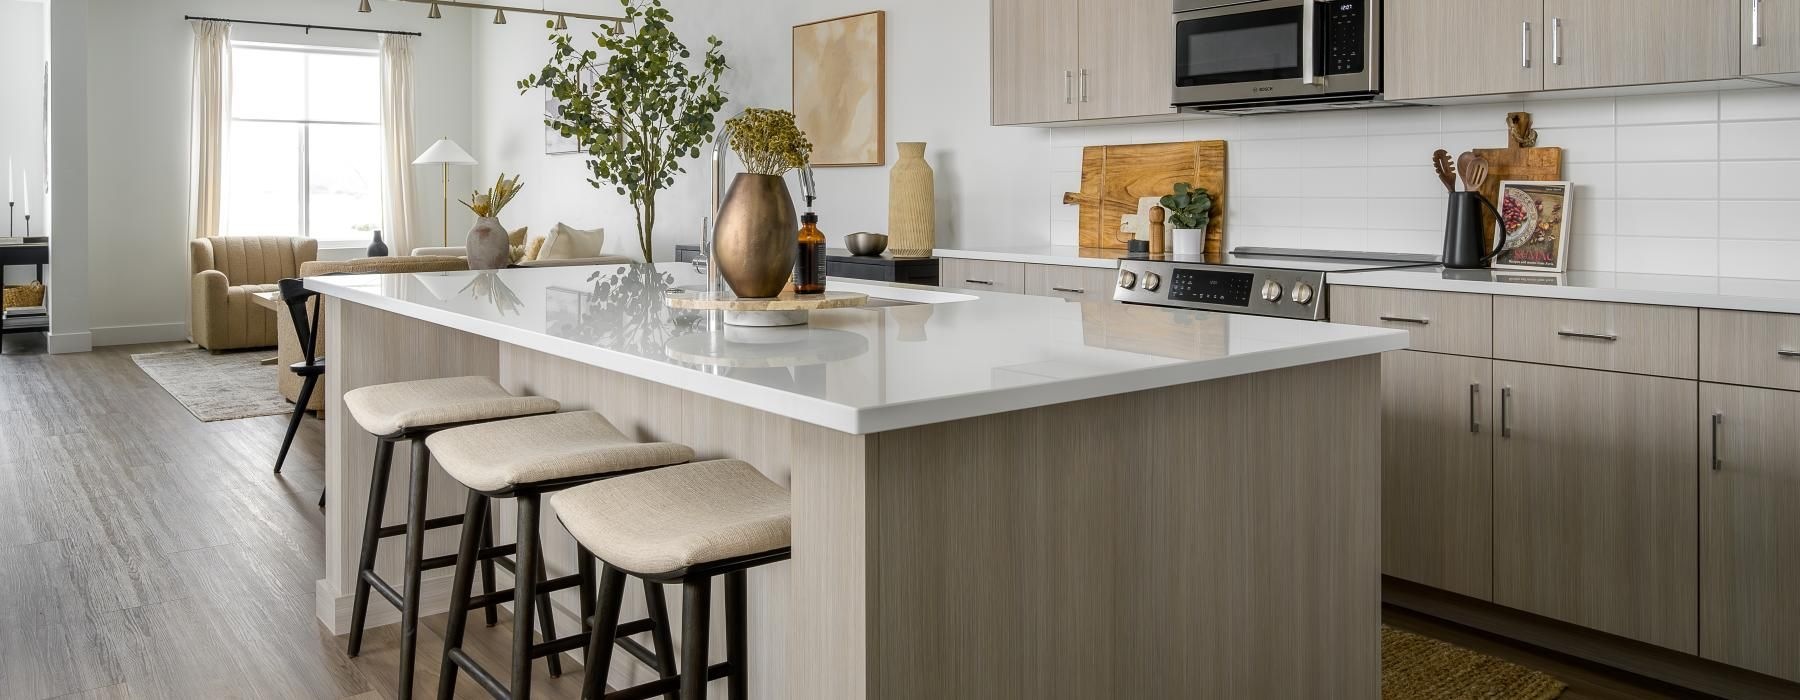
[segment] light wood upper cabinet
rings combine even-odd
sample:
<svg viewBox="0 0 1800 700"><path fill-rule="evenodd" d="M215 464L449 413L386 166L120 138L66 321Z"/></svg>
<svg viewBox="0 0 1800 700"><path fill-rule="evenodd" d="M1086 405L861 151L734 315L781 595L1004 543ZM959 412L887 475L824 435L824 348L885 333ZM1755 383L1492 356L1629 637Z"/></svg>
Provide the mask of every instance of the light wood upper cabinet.
<svg viewBox="0 0 1800 700"><path fill-rule="evenodd" d="M1800 679L1800 594L1800 508L1800 430L1800 393L1702 383L1699 419L1700 546L1701 656L1796 682ZM1713 426L1713 414L1719 414L1719 425Z"/></svg>
<svg viewBox="0 0 1800 700"><path fill-rule="evenodd" d="M1790 73L1800 73L1800 0L1740 0L1740 12L1742 32L1740 36L1741 72L1745 75L1764 75Z"/></svg>
<svg viewBox="0 0 1800 700"><path fill-rule="evenodd" d="M992 119L994 124L1018 124L1074 120L1078 118L1077 93L1079 7L1077 0L992 0L991 77Z"/></svg>
<svg viewBox="0 0 1800 700"><path fill-rule="evenodd" d="M1698 653L1698 486L1694 470L1697 382L1591 370L1495 361L1493 398L1500 427L1494 445L1494 603L1688 653Z"/></svg>
<svg viewBox="0 0 1800 700"><path fill-rule="evenodd" d="M1492 600L1492 433L1495 427L1488 399L1492 389L1490 359L1408 351L1383 354L1382 467L1382 573L1484 600Z"/></svg>
<svg viewBox="0 0 1800 700"><path fill-rule="evenodd" d="M1166 0L992 0L992 122L996 125L1022 124L1171 114L1173 71L1173 6Z"/></svg>
<svg viewBox="0 0 1800 700"><path fill-rule="evenodd" d="M1080 72L1077 77L1079 118L1086 119L1172 114L1174 17L1170 0L1080 0Z"/></svg>
<svg viewBox="0 0 1800 700"><path fill-rule="evenodd" d="M1737 4L1715 0L1544 0L1544 14L1547 36L1544 88L1553 90L1725 79L1738 76L1739 61Z"/></svg>
<svg viewBox="0 0 1800 700"><path fill-rule="evenodd" d="M1384 86L1387 99L1408 99L1536 91L1544 88L1544 74L1539 59L1544 43L1543 0L1389 0L1384 9Z"/></svg>

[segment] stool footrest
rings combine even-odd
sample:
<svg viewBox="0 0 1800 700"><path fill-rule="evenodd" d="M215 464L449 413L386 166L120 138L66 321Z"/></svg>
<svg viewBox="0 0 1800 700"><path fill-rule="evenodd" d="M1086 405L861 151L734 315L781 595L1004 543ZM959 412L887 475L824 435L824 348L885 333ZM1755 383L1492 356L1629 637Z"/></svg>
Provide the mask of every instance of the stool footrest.
<svg viewBox="0 0 1800 700"><path fill-rule="evenodd" d="M490 673L459 647L446 651L446 657L460 668L493 697L498 698L511 698L510 688Z"/></svg>
<svg viewBox="0 0 1800 700"><path fill-rule="evenodd" d="M656 680L605 694L601 700L642 700L679 691L681 678L671 677ZM731 671L730 662L710 665L707 670L707 677L709 681L725 678Z"/></svg>
<svg viewBox="0 0 1800 700"><path fill-rule="evenodd" d="M372 570L364 570L358 573L362 579L369 583L372 589L396 608L404 608L404 599L401 593ZM504 557L515 555L516 544L506 544L480 550L480 559L495 558L504 563L509 561ZM452 554L421 560L421 571L426 571L454 566L456 555ZM498 593L504 593L504 598L495 599L494 603L509 602L512 598L512 593L510 589ZM546 590L560 590L578 585L577 581ZM572 576L553 580L557 582L577 578ZM484 607L488 603L484 601L471 607ZM479 597L483 599L497 594L486 594ZM505 567L511 572L512 567Z"/></svg>
<svg viewBox="0 0 1800 700"><path fill-rule="evenodd" d="M425 529L430 530L462 525L464 518L462 514L426 519L425 524ZM378 537L385 539L405 535L407 528L405 524L380 527L377 531Z"/></svg>
<svg viewBox="0 0 1800 700"><path fill-rule="evenodd" d="M492 604L513 602L516 596L514 589L510 588L470 597L469 606L471 611ZM539 582L536 590L540 595L576 587L580 585L580 575L570 575Z"/></svg>

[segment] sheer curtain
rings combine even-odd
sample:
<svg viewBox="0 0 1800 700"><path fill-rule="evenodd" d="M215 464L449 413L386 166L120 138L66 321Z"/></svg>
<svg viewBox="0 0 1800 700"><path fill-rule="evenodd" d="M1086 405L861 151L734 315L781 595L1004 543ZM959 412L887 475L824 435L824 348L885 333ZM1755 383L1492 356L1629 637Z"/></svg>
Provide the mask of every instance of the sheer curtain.
<svg viewBox="0 0 1800 700"><path fill-rule="evenodd" d="M216 237L221 232L225 143L230 113L231 55L229 22L196 20L191 22L195 35L192 66L192 120L190 172L191 238Z"/></svg>
<svg viewBox="0 0 1800 700"><path fill-rule="evenodd" d="M384 233L389 249L402 256L415 247L413 236L416 231L417 212L412 173L414 150L413 128L414 116L412 73L412 53L409 37L400 35L383 35L381 47L383 152L383 201Z"/></svg>

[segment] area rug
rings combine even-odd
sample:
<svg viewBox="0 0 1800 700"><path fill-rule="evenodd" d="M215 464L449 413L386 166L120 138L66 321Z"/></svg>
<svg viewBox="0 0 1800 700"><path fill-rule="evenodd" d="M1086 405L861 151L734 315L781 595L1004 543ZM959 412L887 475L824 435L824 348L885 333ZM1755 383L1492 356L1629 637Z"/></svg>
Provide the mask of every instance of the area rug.
<svg viewBox="0 0 1800 700"><path fill-rule="evenodd" d="M267 350L227 353L215 355L203 349L188 350L131 355L132 360L150 377L201 421L211 422L290 413L292 409L277 389L276 367L259 364L272 353Z"/></svg>
<svg viewBox="0 0 1800 700"><path fill-rule="evenodd" d="M1567 687L1564 683L1548 675L1490 656L1427 637L1384 626L1382 630L1382 693L1384 700L1547 700L1559 697Z"/></svg>

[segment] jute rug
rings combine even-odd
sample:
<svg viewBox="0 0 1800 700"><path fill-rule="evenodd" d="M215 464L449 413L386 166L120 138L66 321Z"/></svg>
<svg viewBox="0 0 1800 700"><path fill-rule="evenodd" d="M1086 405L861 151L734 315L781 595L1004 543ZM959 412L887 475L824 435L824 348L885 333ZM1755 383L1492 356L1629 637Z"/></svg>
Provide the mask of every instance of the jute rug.
<svg viewBox="0 0 1800 700"><path fill-rule="evenodd" d="M1383 700L1547 700L1561 696L1567 685L1546 674L1441 641L1384 626L1382 630Z"/></svg>
<svg viewBox="0 0 1800 700"><path fill-rule="evenodd" d="M132 360L150 377L201 421L211 422L290 413L292 409L277 389L278 367L259 364L272 353L266 349L213 355L208 350L196 349L131 355Z"/></svg>

